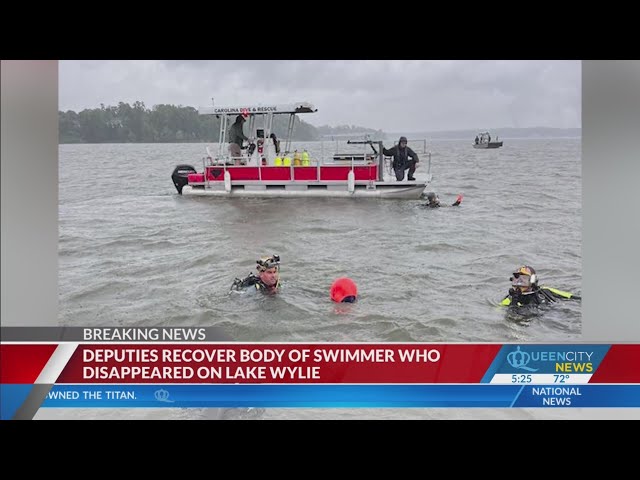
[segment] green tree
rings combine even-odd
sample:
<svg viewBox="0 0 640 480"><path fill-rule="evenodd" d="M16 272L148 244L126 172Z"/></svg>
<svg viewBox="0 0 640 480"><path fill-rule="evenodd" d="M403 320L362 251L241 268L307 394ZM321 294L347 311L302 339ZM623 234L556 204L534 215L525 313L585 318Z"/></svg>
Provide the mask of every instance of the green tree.
<svg viewBox="0 0 640 480"><path fill-rule="evenodd" d="M73 111L59 112L59 143L142 143L165 142L218 142L221 119L213 115L200 115L195 108L162 104L156 105L148 110L142 101L136 101L131 105L120 101L117 106L106 106L102 103L100 108L82 110L79 114ZM297 116L294 125L292 139L298 141L309 141L318 140L322 135L342 133L359 133L364 132L381 133L381 131L346 125L337 127L324 126L317 128ZM287 115L275 115L272 132L281 138L286 137L289 119Z"/></svg>

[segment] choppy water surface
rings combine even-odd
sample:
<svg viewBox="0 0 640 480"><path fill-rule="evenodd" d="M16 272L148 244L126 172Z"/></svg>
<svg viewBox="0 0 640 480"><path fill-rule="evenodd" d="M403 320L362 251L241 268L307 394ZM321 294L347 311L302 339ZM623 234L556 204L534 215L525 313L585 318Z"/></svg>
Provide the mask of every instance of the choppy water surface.
<svg viewBox="0 0 640 480"><path fill-rule="evenodd" d="M541 283L581 294L581 139L505 139L505 147L495 150L474 150L468 142L448 140L431 142L433 182L426 191L436 191L444 203L452 203L459 192L465 195L460 208L424 209L424 201L365 199L235 199L179 197L169 177L176 164L189 163L201 170L205 144L60 145L59 153L59 322L71 326L222 326L236 341L399 342L505 342L576 341L581 333L581 302L564 302L523 315L509 313L498 304L508 290L510 273L520 264L534 265ZM275 253L281 256L282 293L274 297L228 294L232 279L252 273L257 257ZM347 275L357 283L360 295L357 304L336 306L328 297L332 280ZM298 409L221 412L224 418L312 418L318 410ZM445 411L382 409L370 414L375 418L445 416ZM197 418L201 411L145 411L144 416ZM332 418L357 418L367 410L332 410ZM315 155L328 146L309 142L300 146ZM425 175L424 161L415 176Z"/></svg>

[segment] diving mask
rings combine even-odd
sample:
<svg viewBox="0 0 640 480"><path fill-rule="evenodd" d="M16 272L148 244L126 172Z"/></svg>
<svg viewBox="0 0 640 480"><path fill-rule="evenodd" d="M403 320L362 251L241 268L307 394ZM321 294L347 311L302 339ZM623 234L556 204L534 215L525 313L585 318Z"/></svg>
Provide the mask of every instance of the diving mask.
<svg viewBox="0 0 640 480"><path fill-rule="evenodd" d="M264 257L257 261L257 270L261 272L275 267L279 270L280 261L280 257L278 255L274 255L269 257Z"/></svg>

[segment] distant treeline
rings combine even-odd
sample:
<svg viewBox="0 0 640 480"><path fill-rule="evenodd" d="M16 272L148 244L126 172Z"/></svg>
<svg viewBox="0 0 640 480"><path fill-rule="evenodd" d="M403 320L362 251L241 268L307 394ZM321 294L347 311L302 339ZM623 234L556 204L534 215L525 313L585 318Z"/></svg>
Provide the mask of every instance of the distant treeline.
<svg viewBox="0 0 640 480"><path fill-rule="evenodd" d="M101 105L100 108L86 109L78 113L70 110L65 112L59 111L59 143L178 143L217 142L219 138L220 119L213 115L200 115L196 108L161 104L148 109L143 102L137 101L132 106L127 103L121 102L116 106ZM372 133L377 131L353 126L330 127L326 126L317 128L303 121L298 117L295 122L292 139L298 141L310 141L319 140L322 136L334 134L340 135L366 131ZM279 137L285 137L288 125L289 115L274 115L273 132Z"/></svg>
<svg viewBox="0 0 640 480"><path fill-rule="evenodd" d="M350 137L354 139L368 135L374 140L382 139L385 137L385 133L381 130L376 130L369 128L361 127L353 125L344 125L333 127L326 125L317 127L317 132L320 136L325 137L333 136Z"/></svg>

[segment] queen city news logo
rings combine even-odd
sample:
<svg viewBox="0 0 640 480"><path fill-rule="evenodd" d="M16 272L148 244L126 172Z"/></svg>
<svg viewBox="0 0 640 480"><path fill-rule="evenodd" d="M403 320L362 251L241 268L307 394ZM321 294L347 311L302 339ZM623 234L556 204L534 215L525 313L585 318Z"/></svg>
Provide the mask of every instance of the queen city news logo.
<svg viewBox="0 0 640 480"><path fill-rule="evenodd" d="M529 372L537 372L542 369L544 373L587 373L589 374L594 372L594 362L598 356L594 357L594 351L584 351L568 349L561 349L553 350L548 346L524 347L528 350L523 350L521 346L517 346L515 351L510 352L506 357L508 364L514 369Z"/></svg>
<svg viewBox="0 0 640 480"><path fill-rule="evenodd" d="M168 391L164 389L159 389L154 392L154 396L157 401L167 403L172 403L175 401L169 399L170 395Z"/></svg>
<svg viewBox="0 0 640 480"><path fill-rule="evenodd" d="M539 370L527 366L531 360L531 355L527 352L522 352L519 345L516 351L512 352L507 355L507 360L510 365L514 368L524 370L531 372L535 372Z"/></svg>

